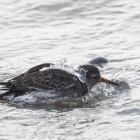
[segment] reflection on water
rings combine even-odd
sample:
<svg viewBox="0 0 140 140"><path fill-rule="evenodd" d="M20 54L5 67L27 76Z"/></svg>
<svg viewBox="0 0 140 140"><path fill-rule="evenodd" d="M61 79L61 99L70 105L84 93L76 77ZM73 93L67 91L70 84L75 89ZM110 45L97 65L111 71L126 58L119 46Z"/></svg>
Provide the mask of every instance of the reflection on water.
<svg viewBox="0 0 140 140"><path fill-rule="evenodd" d="M26 1L22 0L16 0L12 1L0 1L0 28L1 32L0 39L0 74L1 80L7 80L26 71L27 70L32 67L39 64L49 62L55 63L63 57L67 58L69 62L78 65L87 63L94 57L99 56L103 56L109 60L109 64L103 65L103 68L99 67L101 74L105 77L116 80L120 83L121 87L117 87L106 84L101 84L93 88L89 95L83 98L68 102L58 102L47 105L45 104L39 105L41 104L32 105L27 102L17 101L1 101L0 114L1 123L0 124L1 131L0 135L0 139L38 139L51 139L55 140L62 139L93 139L101 140L106 139L139 139L140 137L139 133L140 123L139 110L140 104L139 85L140 81L139 77L140 73L139 59L140 31L140 20L139 16L140 5L140 1L123 1L119 0L115 1L107 0L83 1L85 0L69 1L58 1L54 0L42 1L37 0L35 1L30 0Z"/></svg>

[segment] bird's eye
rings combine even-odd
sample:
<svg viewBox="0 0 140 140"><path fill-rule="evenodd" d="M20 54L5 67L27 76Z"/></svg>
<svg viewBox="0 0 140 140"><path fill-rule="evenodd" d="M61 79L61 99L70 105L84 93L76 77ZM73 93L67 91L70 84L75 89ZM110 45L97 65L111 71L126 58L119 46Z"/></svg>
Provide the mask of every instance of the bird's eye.
<svg viewBox="0 0 140 140"><path fill-rule="evenodd" d="M90 75L94 78L98 76L99 75L93 74Z"/></svg>

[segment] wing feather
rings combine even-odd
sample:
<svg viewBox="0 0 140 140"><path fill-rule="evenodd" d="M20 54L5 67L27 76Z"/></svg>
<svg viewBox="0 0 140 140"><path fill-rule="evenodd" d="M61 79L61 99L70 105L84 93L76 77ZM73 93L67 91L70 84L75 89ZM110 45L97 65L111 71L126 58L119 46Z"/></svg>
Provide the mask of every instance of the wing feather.
<svg viewBox="0 0 140 140"><path fill-rule="evenodd" d="M60 91L64 91L68 89L76 86L75 84L75 80L79 81L77 80L79 79L75 76L65 71L57 69L49 69L46 71L41 71L43 72L38 71L36 72L28 73L25 75L21 77L18 77L12 84L13 87L19 86L17 87L22 87L23 90L24 86L27 91L27 87L30 90L38 89L39 90L47 90Z"/></svg>

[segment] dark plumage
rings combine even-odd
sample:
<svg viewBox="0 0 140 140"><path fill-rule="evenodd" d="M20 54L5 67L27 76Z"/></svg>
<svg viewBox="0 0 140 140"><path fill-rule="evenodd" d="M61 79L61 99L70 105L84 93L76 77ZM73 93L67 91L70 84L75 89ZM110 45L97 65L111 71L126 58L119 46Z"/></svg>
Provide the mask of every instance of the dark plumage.
<svg viewBox="0 0 140 140"><path fill-rule="evenodd" d="M88 89L90 89L96 84L101 81L102 82L106 82L111 83L117 85L119 85L113 82L112 82L109 80L100 77L100 73L98 69L95 66L87 64L88 65L81 65L80 67L84 69L86 73L86 82L81 82L78 77L66 71L59 69L51 69L50 66L51 63L45 63L47 64L42 64L34 67L30 69L26 72L12 79L7 82L1 82L0 85L4 85L5 86L1 89L9 90L7 92L0 95L1 98L4 98L3 97L14 93L14 97L19 96L24 94L28 91L33 91L37 90L42 91L40 90L46 91L57 92L61 92L60 96L75 97L79 97L84 95L88 93ZM43 71L41 71L39 70L45 67L47 69Z"/></svg>

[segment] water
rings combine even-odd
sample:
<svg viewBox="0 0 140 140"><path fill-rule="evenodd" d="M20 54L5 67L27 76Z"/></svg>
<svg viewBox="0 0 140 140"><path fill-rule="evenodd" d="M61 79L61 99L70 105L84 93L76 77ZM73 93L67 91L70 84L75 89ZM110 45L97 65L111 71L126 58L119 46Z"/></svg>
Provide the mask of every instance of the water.
<svg viewBox="0 0 140 140"><path fill-rule="evenodd" d="M6 80L22 73L34 66L42 63L51 62L56 63L63 57L67 59L70 63L78 65L88 62L94 57L98 56L105 56L110 62L101 68L99 67L101 74L105 77L118 80L119 82L126 83L123 89L118 89L105 84L99 86L98 94L95 98L91 98L91 106L93 102L92 99L97 101L97 104L90 107L85 104L80 104L82 101L71 101L71 103L64 102L64 103L57 102L47 106L33 105L27 104L26 106L21 102L16 102L18 103L4 101L0 103L0 139L6 140L13 139L24 139L28 140L32 139L39 140L45 139L52 140L59 139L63 140L67 139L71 140L78 139L86 139L91 140L95 139L100 140L120 140L125 139L132 140L139 140L140 136L139 132L140 126L140 94L139 96L140 70L139 61L140 41L139 37L140 31L140 13L140 2L137 0L131 1L129 0L125 1L117 0L113 1L109 0L99 0L89 1L79 0L75 1L69 0L65 1L47 0L48 1L30 0L26 1L20 0L11 0L7 1L0 1L0 29L1 33L0 38L0 74L4 80ZM125 66L125 71L120 72ZM126 85L129 84L129 89ZM94 87L92 92L95 92Z"/></svg>

